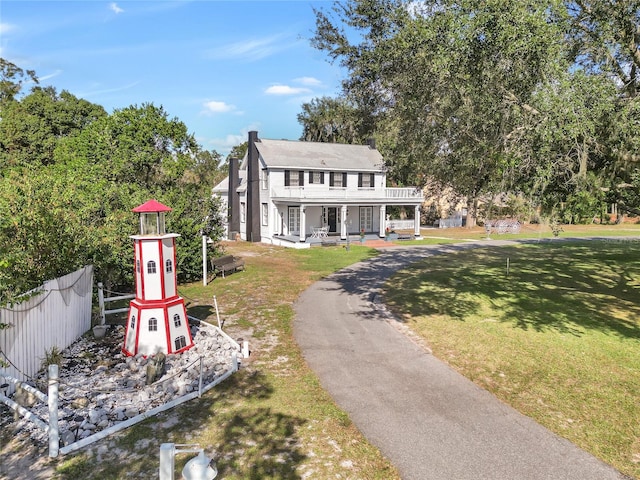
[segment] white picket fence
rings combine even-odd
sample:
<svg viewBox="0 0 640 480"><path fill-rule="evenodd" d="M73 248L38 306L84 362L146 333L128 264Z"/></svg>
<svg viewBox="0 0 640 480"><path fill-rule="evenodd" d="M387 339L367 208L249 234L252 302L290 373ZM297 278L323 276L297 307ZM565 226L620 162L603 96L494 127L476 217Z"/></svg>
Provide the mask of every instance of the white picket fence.
<svg viewBox="0 0 640 480"><path fill-rule="evenodd" d="M87 266L77 271L47 282L33 291L34 295L24 302L0 309L0 323L10 324L10 328L0 330L0 358L10 365L6 368L0 368L0 383L5 384L1 376L6 375L25 381L34 376L41 368L47 352L51 351L53 347L62 350L71 344L91 328L92 289L93 281L93 266ZM11 394L14 390L14 383L10 382L5 394Z"/></svg>

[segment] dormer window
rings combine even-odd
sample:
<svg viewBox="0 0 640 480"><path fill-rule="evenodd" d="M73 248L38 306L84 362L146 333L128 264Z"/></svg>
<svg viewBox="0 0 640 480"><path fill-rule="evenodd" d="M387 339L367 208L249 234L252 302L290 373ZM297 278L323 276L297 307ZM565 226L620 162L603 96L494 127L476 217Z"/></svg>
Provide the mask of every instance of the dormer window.
<svg viewBox="0 0 640 480"><path fill-rule="evenodd" d="M304 171L290 170L285 170L285 186L292 187L298 187L304 185Z"/></svg>

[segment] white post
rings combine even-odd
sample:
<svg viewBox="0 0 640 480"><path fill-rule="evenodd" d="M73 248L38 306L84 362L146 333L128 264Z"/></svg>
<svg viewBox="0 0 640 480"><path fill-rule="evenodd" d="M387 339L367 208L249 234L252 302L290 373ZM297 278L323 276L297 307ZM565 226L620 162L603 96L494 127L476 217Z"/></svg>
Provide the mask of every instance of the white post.
<svg viewBox="0 0 640 480"><path fill-rule="evenodd" d="M387 206L384 205L380 206L379 224L380 222L379 229L379 234L380 238L385 237L386 231L386 207Z"/></svg>
<svg viewBox="0 0 640 480"><path fill-rule="evenodd" d="M100 319L100 324L103 325L105 324L105 304L104 299L103 284L102 282L98 282L98 297L99 301Z"/></svg>
<svg viewBox="0 0 640 480"><path fill-rule="evenodd" d="M175 444L171 443L162 443L160 449L160 457L159 476L159 480L174 480L175 460Z"/></svg>
<svg viewBox="0 0 640 480"><path fill-rule="evenodd" d="M216 296L214 295L213 299L214 301L214 305L216 313L217 320L218 326L221 330L222 329L220 320L219 313Z"/></svg>
<svg viewBox="0 0 640 480"><path fill-rule="evenodd" d="M419 237L421 236L420 227L420 206L416 205L414 211L414 235L415 237Z"/></svg>
<svg viewBox="0 0 640 480"><path fill-rule="evenodd" d="M242 354L244 358L248 358L249 356L249 345L247 340L244 340L242 346Z"/></svg>
<svg viewBox="0 0 640 480"><path fill-rule="evenodd" d="M342 204L341 209L341 223L340 228L341 236L341 240L345 240L346 239L348 234L347 227L347 206Z"/></svg>
<svg viewBox="0 0 640 480"><path fill-rule="evenodd" d="M305 242L306 240L306 207L304 204L300 206L300 232L299 236L300 238L300 242Z"/></svg>
<svg viewBox="0 0 640 480"><path fill-rule="evenodd" d="M202 254L203 262L202 266L203 270L203 285L206 286L207 284L207 236L203 234L202 237Z"/></svg>
<svg viewBox="0 0 640 480"><path fill-rule="evenodd" d="M49 440L49 457L54 458L58 456L59 450L58 408L58 364L51 364L48 368L48 375L49 379L48 384L48 399L49 421L49 430L48 434Z"/></svg>

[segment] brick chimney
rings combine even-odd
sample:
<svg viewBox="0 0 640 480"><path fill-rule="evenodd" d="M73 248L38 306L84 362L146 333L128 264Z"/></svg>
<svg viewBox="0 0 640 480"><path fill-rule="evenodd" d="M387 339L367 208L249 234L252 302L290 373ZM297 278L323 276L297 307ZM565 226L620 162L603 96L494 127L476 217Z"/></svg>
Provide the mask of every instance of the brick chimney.
<svg viewBox="0 0 640 480"><path fill-rule="evenodd" d="M259 166L259 154L256 147L256 143L260 141L256 131L250 131L248 134L248 146L247 157L248 161L247 174L247 196L246 235L247 241L256 242L261 242L260 204L259 175L260 171Z"/></svg>

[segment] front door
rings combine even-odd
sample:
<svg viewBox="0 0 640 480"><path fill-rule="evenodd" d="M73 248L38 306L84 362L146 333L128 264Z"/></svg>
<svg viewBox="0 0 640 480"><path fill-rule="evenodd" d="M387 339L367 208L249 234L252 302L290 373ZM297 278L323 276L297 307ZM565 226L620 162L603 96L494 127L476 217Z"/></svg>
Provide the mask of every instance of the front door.
<svg viewBox="0 0 640 480"><path fill-rule="evenodd" d="M327 223L329 227L329 232L333 232L333 233L337 232L337 208L333 207L331 207L327 209Z"/></svg>

